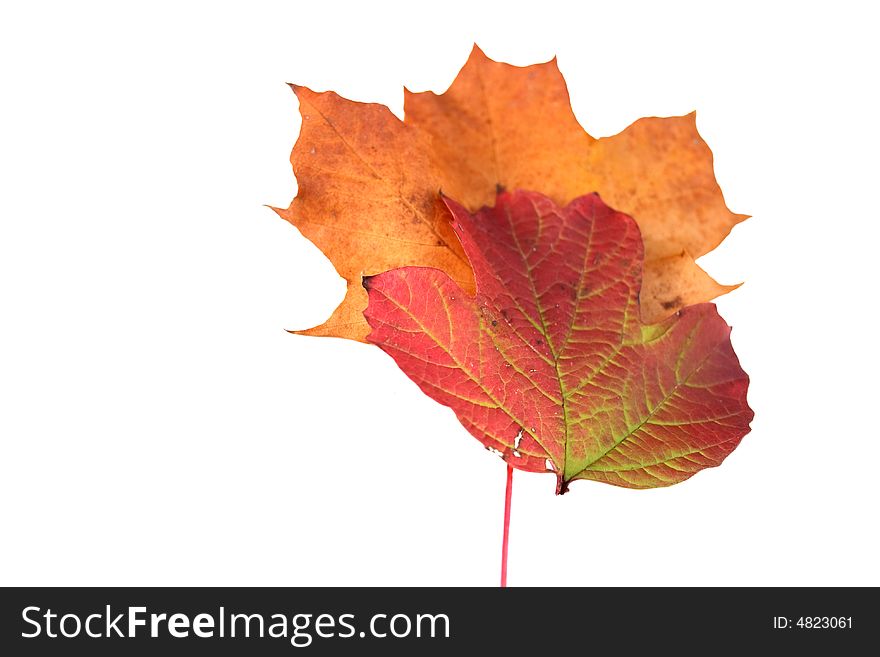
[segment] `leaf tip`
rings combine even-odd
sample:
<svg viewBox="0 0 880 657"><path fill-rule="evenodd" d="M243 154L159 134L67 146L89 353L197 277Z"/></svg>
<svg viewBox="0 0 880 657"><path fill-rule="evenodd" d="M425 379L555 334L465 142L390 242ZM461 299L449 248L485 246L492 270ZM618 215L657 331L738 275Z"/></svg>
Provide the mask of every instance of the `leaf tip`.
<svg viewBox="0 0 880 657"><path fill-rule="evenodd" d="M282 208L274 206L268 204L264 204L263 206L275 212L277 216L295 226L296 226L296 223L292 214L291 215L290 207L286 208Z"/></svg>
<svg viewBox="0 0 880 657"><path fill-rule="evenodd" d="M318 95L308 87L297 83L287 83L298 99L302 100L303 96L312 95Z"/></svg>
<svg viewBox="0 0 880 657"><path fill-rule="evenodd" d="M467 214L467 210L459 203L451 197L445 194L440 189L439 196L440 199L449 211L451 215L450 219L454 222L462 216Z"/></svg>

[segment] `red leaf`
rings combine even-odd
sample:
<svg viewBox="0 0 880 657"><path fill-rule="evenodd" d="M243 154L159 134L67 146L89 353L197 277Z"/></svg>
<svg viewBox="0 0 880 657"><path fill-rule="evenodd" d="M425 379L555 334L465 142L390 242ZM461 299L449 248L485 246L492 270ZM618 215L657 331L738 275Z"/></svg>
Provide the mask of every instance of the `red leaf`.
<svg viewBox="0 0 880 657"><path fill-rule="evenodd" d="M638 304L644 250L637 225L630 217L608 208L596 194L580 197L561 209L542 194L521 191L499 194L495 208L485 208L473 215L453 200L445 199L454 219L454 229L474 270L477 294L469 297L447 274L432 268L403 267L364 279L370 300L365 315L372 330L367 340L378 344L427 395L452 408L471 434L517 469L557 474L557 492L564 493L572 479L589 479L637 489L676 484L704 468L720 464L748 431L753 414L746 401L748 378L740 367L729 340L730 329L710 303L691 306L657 325L641 325Z"/></svg>

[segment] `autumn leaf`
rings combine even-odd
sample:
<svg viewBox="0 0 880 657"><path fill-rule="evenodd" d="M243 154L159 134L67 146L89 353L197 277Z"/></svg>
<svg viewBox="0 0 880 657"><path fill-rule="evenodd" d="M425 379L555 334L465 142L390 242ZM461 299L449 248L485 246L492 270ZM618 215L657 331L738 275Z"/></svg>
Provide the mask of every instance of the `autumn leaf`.
<svg viewBox="0 0 880 657"><path fill-rule="evenodd" d="M753 414L746 401L748 378L741 368L729 340L730 329L709 303L686 307L660 323L646 324L640 320L639 297L644 250L635 220L606 206L597 194L579 197L561 210L549 197L532 192L499 193L494 207L471 214L465 207L445 199L454 219L453 227L475 274L476 294L469 294L445 273L435 268L403 267L364 279L369 302L365 315L372 329L367 340L380 346L427 395L450 407L471 434L517 469L557 474L557 493L565 492L572 480L589 479L634 489L678 484L703 468L719 465L748 431Z"/></svg>
<svg viewBox="0 0 880 657"><path fill-rule="evenodd" d="M408 265L430 265L443 269L468 289L472 289L472 272L449 224L448 213L439 198L439 173L434 165L425 137L396 119L384 105L352 103L331 92L318 94L302 87L293 86L300 100L302 127L290 160L300 189L288 210L276 210L323 250L349 285L344 301L323 326L301 332L308 335L328 335L363 340L368 328L362 314L367 302L360 277Z"/></svg>
<svg viewBox="0 0 880 657"><path fill-rule="evenodd" d="M729 212L714 177L711 151L697 133L694 116L640 119L616 136L595 140L580 127L572 112L565 83L554 61L521 68L493 61L476 48L446 94L405 92L405 122L401 122L385 106L348 101L332 92L319 93L292 84L301 106L302 128L290 159L300 190L288 209L275 209L323 251L348 283L346 298L325 324L300 333L364 340L368 328L361 314L367 303L360 278L401 266L432 266L446 272L466 290L474 290L471 270L448 224L448 214L438 200L439 189L472 210L493 202L496 188L540 190L561 205L585 193L599 192L611 205L632 215L639 222L646 250L640 312L646 321L658 321L681 307L711 299L736 287L717 284L693 260L716 247L743 216Z"/></svg>

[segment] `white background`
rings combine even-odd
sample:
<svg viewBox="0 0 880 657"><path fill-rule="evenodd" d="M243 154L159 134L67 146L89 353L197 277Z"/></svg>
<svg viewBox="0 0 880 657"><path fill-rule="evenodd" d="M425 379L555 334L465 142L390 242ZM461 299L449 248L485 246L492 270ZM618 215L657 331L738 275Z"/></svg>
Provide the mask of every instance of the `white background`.
<svg viewBox="0 0 880 657"><path fill-rule="evenodd" d="M557 499L552 476L516 473L510 555L511 585L879 585L877 277L877 22L865 3L741 3L552 3L530 3L305 3L5 3L0 20L2 79L0 162L0 333L1 584L234 585L497 585L505 467L464 431L449 410L424 396L378 348L341 340L292 336L282 330L320 324L341 299L345 287L321 252L262 204L287 206L296 189L288 159L300 122L289 81L402 110L402 89L444 91L477 41L490 57L523 65L558 56L578 118L593 136L613 135L640 116L698 112L698 128L715 153L717 175L732 210L754 215L701 263L720 281L746 284L718 303L752 383L753 430L723 465L672 488L639 492L583 481Z"/></svg>

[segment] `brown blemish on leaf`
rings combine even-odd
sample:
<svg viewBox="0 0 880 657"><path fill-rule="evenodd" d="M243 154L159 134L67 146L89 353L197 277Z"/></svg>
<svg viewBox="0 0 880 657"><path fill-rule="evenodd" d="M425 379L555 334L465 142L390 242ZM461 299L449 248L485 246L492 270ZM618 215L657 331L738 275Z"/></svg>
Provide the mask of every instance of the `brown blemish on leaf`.
<svg viewBox="0 0 880 657"><path fill-rule="evenodd" d="M661 305L664 310L671 310L675 308L681 307L681 297L676 295L675 299L667 301L662 302Z"/></svg>

